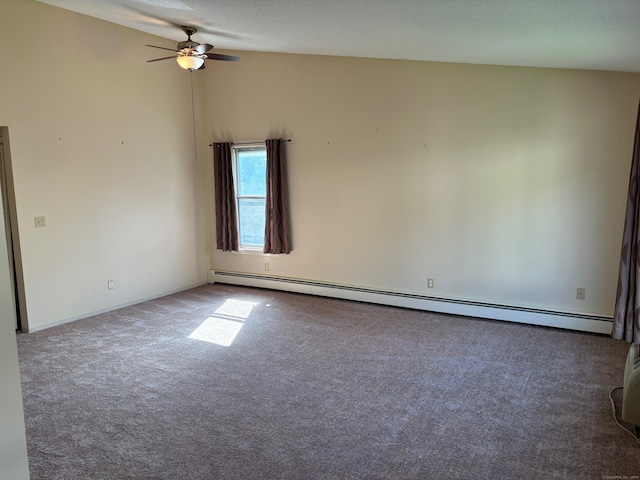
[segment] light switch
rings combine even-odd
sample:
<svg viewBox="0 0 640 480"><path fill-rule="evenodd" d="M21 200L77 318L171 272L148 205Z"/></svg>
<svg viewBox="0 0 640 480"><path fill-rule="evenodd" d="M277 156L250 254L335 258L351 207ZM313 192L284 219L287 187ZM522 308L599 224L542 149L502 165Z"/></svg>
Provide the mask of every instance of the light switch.
<svg viewBox="0 0 640 480"><path fill-rule="evenodd" d="M44 216L36 216L38 217L34 217L34 221L36 229L37 228L46 227L46 221Z"/></svg>

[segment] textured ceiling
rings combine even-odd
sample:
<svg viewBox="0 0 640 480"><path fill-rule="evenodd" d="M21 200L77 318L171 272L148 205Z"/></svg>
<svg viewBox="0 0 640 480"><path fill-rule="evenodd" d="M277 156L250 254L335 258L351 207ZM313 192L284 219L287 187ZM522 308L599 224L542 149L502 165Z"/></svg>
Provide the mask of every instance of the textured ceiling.
<svg viewBox="0 0 640 480"><path fill-rule="evenodd" d="M640 72L640 0L286 0L40 0L46 3L177 41L186 39L178 25L196 26L200 31L192 38L201 43L210 43L221 49L244 50L470 63L606 70Z"/></svg>

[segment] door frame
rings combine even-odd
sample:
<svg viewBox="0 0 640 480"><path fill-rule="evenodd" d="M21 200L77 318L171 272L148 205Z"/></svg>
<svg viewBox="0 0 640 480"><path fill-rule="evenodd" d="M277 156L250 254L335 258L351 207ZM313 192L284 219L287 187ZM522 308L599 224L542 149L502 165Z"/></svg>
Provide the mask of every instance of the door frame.
<svg viewBox="0 0 640 480"><path fill-rule="evenodd" d="M0 126L0 144L2 144L7 198L9 215L5 225L7 225L7 250L9 254L9 266L12 273L12 277L11 281L15 300L15 309L17 325L17 329L25 333L29 331L26 304L23 269L19 236L18 222L11 155L9 136L9 129L5 126Z"/></svg>

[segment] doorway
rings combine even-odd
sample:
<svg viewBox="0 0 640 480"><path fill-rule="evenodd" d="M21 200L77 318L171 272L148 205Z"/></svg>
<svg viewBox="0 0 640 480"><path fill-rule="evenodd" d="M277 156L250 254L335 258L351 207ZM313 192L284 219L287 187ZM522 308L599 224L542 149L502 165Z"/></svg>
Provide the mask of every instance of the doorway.
<svg viewBox="0 0 640 480"><path fill-rule="evenodd" d="M15 197L9 145L9 133L7 127L0 127L0 191L2 199L2 207L6 236L9 268L11 280L13 308L15 312L15 330L25 332L29 331L26 313L26 307L20 250Z"/></svg>

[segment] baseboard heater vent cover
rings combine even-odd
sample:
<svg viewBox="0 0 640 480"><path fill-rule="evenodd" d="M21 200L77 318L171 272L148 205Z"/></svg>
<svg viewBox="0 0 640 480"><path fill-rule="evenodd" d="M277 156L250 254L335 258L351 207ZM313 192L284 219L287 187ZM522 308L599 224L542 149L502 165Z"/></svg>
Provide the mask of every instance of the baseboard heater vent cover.
<svg viewBox="0 0 640 480"><path fill-rule="evenodd" d="M352 300L436 312L546 326L605 334L610 334L612 325L612 317L569 312L561 312L520 306L504 305L393 291L388 291L364 287L338 284L310 280L218 270L211 270L209 274L209 283L216 283L248 286Z"/></svg>

